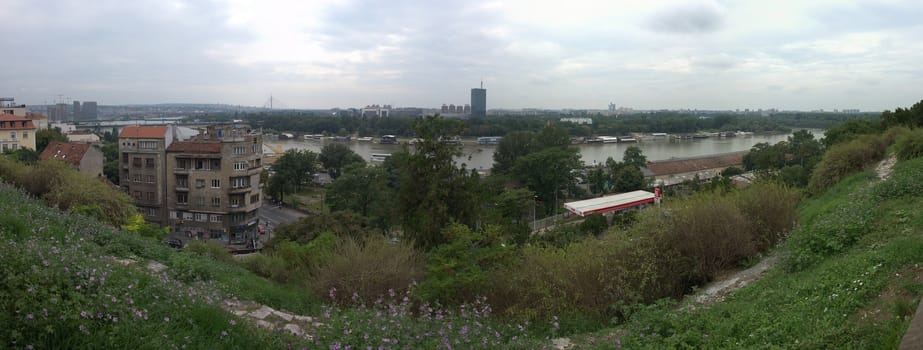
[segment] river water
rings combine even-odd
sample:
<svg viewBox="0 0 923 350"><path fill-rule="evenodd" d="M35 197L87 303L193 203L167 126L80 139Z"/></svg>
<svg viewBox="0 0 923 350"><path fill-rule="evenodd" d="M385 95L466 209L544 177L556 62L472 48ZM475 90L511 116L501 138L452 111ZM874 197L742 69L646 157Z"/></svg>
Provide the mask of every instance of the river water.
<svg viewBox="0 0 923 350"><path fill-rule="evenodd" d="M774 144L785 139L792 134L780 133L739 136L724 138L712 137L704 139L680 140L671 140L667 138L653 138L649 136L637 143L583 144L578 145L582 159L586 165L604 163L609 156L620 161L626 148L634 145L640 147L647 159L652 161L701 156L750 150L753 145L764 142ZM456 160L460 164L465 163L469 169L481 169L486 170L492 167L496 145L478 145L472 140L467 140L462 149L463 155ZM271 140L267 139L263 141L276 151L292 149L304 149L319 153L325 144L334 141ZM401 145L385 145L368 142L358 142L354 140L348 144L351 149L368 161L372 153L394 153L400 151ZM809 129L817 139L823 137L823 129ZM408 141L402 138L402 142Z"/></svg>

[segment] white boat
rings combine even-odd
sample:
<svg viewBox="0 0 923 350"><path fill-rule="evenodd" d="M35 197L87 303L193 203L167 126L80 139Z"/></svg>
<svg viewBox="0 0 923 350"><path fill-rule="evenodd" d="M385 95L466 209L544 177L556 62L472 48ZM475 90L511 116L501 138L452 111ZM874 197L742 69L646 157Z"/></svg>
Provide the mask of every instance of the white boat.
<svg viewBox="0 0 923 350"><path fill-rule="evenodd" d="M479 145L480 144L498 144L501 139L501 137L479 137L477 140Z"/></svg>
<svg viewBox="0 0 923 350"><path fill-rule="evenodd" d="M371 137L362 137L355 139L359 142L372 142L373 140L373 138Z"/></svg>
<svg viewBox="0 0 923 350"><path fill-rule="evenodd" d="M388 153L373 153L371 154L370 155L370 162L374 162L378 163L383 162L392 156Z"/></svg>
<svg viewBox="0 0 923 350"><path fill-rule="evenodd" d="M616 143L619 141L618 137L608 136L599 136L598 139L599 139L603 142L601 143Z"/></svg>
<svg viewBox="0 0 923 350"><path fill-rule="evenodd" d="M380 140L379 143L382 144L397 144L398 142L397 136L393 135L382 135Z"/></svg>

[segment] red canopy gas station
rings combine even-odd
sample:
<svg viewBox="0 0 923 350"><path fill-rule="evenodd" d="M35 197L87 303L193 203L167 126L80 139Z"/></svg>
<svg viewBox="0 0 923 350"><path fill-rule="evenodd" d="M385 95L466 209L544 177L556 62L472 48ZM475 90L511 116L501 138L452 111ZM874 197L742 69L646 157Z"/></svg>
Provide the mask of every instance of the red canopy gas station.
<svg viewBox="0 0 923 350"><path fill-rule="evenodd" d="M656 198L659 198L659 188L656 188L657 194L642 190L623 193L596 198L566 203L564 205L566 209L575 214L581 216L585 216L598 213L607 213L632 208L654 203Z"/></svg>

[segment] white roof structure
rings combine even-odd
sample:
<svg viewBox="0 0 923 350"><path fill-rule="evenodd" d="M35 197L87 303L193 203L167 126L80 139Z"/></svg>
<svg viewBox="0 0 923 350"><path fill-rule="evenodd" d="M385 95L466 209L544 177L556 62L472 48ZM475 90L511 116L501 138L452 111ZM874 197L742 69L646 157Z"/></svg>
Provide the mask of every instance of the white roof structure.
<svg viewBox="0 0 923 350"><path fill-rule="evenodd" d="M651 203L653 203L655 198L655 194L647 191L640 190L591 199L565 203L565 208L575 214L582 216L598 213L603 213L625 209Z"/></svg>

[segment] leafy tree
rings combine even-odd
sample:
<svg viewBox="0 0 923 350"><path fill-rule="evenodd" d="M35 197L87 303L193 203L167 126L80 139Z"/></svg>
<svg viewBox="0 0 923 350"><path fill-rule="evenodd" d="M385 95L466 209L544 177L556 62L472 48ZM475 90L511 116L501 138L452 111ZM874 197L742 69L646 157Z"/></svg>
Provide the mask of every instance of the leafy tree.
<svg viewBox="0 0 923 350"><path fill-rule="evenodd" d="M350 164L355 163L364 163L363 159L346 145L342 143L329 143L323 147L319 155L318 159L328 171L332 178L337 179L340 175L341 169Z"/></svg>
<svg viewBox="0 0 923 350"><path fill-rule="evenodd" d="M64 142L68 142L68 140L61 132L59 128L45 128L47 129L42 129L35 132L36 150L40 154L47 146L50 142L55 141Z"/></svg>
<svg viewBox="0 0 923 350"><path fill-rule="evenodd" d="M327 203L332 211L339 211L346 210L355 212L363 216L371 218L376 204L389 199L387 188L387 173L384 168L376 166L367 166L363 163L354 163L346 166L342 176L336 179L327 190Z"/></svg>
<svg viewBox="0 0 923 350"><path fill-rule="evenodd" d="M855 138L859 135L870 134L875 134L882 131L881 122L867 119L854 118L847 120L842 124L829 128L825 132L825 136L822 142L825 148L829 148L833 145L849 141Z"/></svg>
<svg viewBox="0 0 923 350"><path fill-rule="evenodd" d="M40 153L34 150L27 148L19 148L16 150L9 150L4 153L24 164L33 164L38 161Z"/></svg>
<svg viewBox="0 0 923 350"><path fill-rule="evenodd" d="M317 155L311 151L290 149L284 152L282 156L277 160L273 167L276 174L270 178L267 187L267 191L276 199L283 200L285 195L297 192L312 178L316 168Z"/></svg>
<svg viewBox="0 0 923 350"><path fill-rule="evenodd" d="M601 214L594 214L587 216L579 225L581 233L582 232L585 234L591 234L597 236L605 232L608 227L608 222L605 216Z"/></svg>
<svg viewBox="0 0 923 350"><path fill-rule="evenodd" d="M431 248L443 243L445 239L440 232L452 221L471 224L476 219L479 202L476 189L479 179L476 172L468 172L464 167L457 169L453 159L461 154L460 146L442 141L458 136L464 126L456 120L448 120L436 115L419 118L414 123L415 136L420 139L412 153L400 160L400 185L398 195L398 209L404 234L415 242L418 247Z"/></svg>
<svg viewBox="0 0 923 350"><path fill-rule="evenodd" d="M647 161L646 156L642 155L642 150L636 146L629 146L624 152L623 158L623 162L628 165L634 166L638 168L644 167L647 165Z"/></svg>
<svg viewBox="0 0 923 350"><path fill-rule="evenodd" d="M115 184L119 184L119 162L118 143L116 139L116 142L105 142L101 148L104 156L104 167L103 172L107 179Z"/></svg>
<svg viewBox="0 0 923 350"><path fill-rule="evenodd" d="M595 167L588 172L588 181L590 185L591 192L595 194L606 193L608 189L609 178L604 167Z"/></svg>
<svg viewBox="0 0 923 350"><path fill-rule="evenodd" d="M638 190L645 188L646 186L645 178L639 167L627 164L623 164L615 173L613 176L613 185L615 192L626 192Z"/></svg>
<svg viewBox="0 0 923 350"><path fill-rule="evenodd" d="M778 169L785 165L785 154L788 147L786 143L781 142L771 146L769 143L758 143L751 148L750 152L745 155L742 160L745 169L749 171L756 170L765 170Z"/></svg>
<svg viewBox="0 0 923 350"><path fill-rule="evenodd" d="M497 174L504 174L511 171L517 159L530 153L536 149L535 138L533 132L523 131L511 133L502 138L499 143L496 151L494 155L494 164L492 169L492 173Z"/></svg>
<svg viewBox="0 0 923 350"><path fill-rule="evenodd" d="M735 166L732 166L725 169L721 172L721 176L724 177L731 177L745 173L744 172L744 170L740 168Z"/></svg>
<svg viewBox="0 0 923 350"><path fill-rule="evenodd" d="M567 148L550 148L524 156L517 160L513 172L516 177L539 195L545 205L545 214L551 214L557 205L556 199L564 197L557 194L575 181L574 169L578 169L583 165L576 148Z"/></svg>
<svg viewBox="0 0 923 350"><path fill-rule="evenodd" d="M794 156L789 164L797 164L803 167L810 169L822 153L822 146L820 142L814 138L814 135L806 130L801 130L788 137L789 152Z"/></svg>

